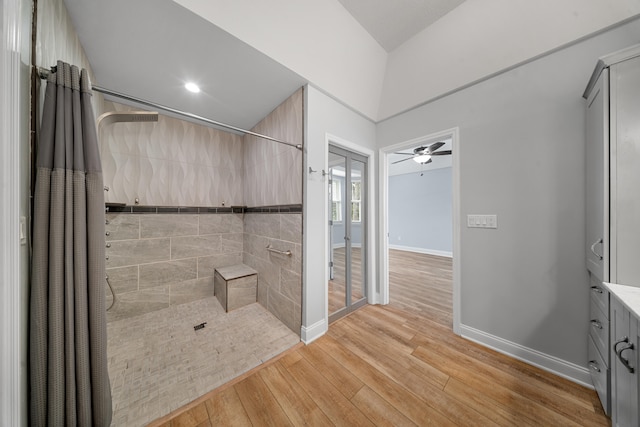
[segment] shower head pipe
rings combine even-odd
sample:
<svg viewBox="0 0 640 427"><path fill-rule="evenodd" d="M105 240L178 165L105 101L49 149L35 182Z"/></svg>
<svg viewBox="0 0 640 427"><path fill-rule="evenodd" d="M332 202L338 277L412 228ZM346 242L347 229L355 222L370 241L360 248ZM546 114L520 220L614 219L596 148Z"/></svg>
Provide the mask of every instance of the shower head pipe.
<svg viewBox="0 0 640 427"><path fill-rule="evenodd" d="M304 149L302 145L285 141L272 137L210 119L192 113L186 112L169 107L108 89L98 86L92 85L92 90L100 93L150 107L157 110L160 110L197 121L210 125L227 129L259 138L294 147L300 150ZM38 74L41 79L46 79L51 72L55 72L57 67L54 66L49 69L41 67L36 67ZM132 120L135 121L145 121L143 120Z"/></svg>
<svg viewBox="0 0 640 427"><path fill-rule="evenodd" d="M97 120L97 125L99 129L101 125L106 125L114 123L125 122L158 122L158 112L142 111L121 111L123 112L114 111L105 113L99 116Z"/></svg>
<svg viewBox="0 0 640 427"><path fill-rule="evenodd" d="M272 137L230 125L190 113L152 102L117 92L97 86L93 86L92 90L108 95L123 99L156 109L161 110L177 115L211 125L250 135L282 144L294 147L302 151L302 145L288 142Z"/></svg>

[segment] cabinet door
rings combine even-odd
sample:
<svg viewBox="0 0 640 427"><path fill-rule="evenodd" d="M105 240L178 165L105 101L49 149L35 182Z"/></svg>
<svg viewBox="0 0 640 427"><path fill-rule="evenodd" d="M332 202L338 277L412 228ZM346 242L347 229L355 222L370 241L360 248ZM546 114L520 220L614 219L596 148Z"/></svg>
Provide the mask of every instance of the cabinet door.
<svg viewBox="0 0 640 427"><path fill-rule="evenodd" d="M638 359L637 353L638 333L637 322L622 305L618 300L612 298L611 306L614 337L611 356L612 364L612 407L613 411L612 418L614 426L638 426L638 380L637 369Z"/></svg>
<svg viewBox="0 0 640 427"><path fill-rule="evenodd" d="M605 258L608 258L608 208L609 204L608 195L608 184L609 140L609 110L608 69L604 69L587 100L586 125L586 248L586 258L587 268L594 277L596 282L609 281L608 270L605 265Z"/></svg>
<svg viewBox="0 0 640 427"><path fill-rule="evenodd" d="M611 232L611 282L633 286L640 286L640 263L638 259L640 252L640 199L639 195L640 179L640 128L639 124L640 112L640 58L633 58L611 66L610 73L611 133Z"/></svg>

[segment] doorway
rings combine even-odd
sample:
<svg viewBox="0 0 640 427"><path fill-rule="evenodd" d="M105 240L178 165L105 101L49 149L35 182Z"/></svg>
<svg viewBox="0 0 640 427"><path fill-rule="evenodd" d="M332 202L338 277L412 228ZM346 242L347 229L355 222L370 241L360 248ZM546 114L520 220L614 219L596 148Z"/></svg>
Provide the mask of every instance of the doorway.
<svg viewBox="0 0 640 427"><path fill-rule="evenodd" d="M451 251L447 256L451 256L448 269L452 278L452 285L450 302L453 332L460 335L460 264L460 177L459 134L458 128L455 128L409 140L379 150L379 176L380 198L379 211L381 216L379 233L382 238L380 246L380 272L381 302L386 305L390 300L389 294L390 270L389 262L390 256L390 246L415 246L403 238L401 242L396 235L393 242L390 241L389 206L390 201L389 190L390 163L399 159L407 159L406 163L421 163L419 156L427 153L418 152L421 148L426 147L438 142L450 140L449 146L435 146L437 151L450 150L451 168L451 196L452 244ZM436 260L447 254L428 251L420 257L436 255ZM406 156L392 160L394 154L399 152L409 153L410 157ZM401 258L407 257L401 254ZM400 252L407 254L411 252Z"/></svg>
<svg viewBox="0 0 640 427"><path fill-rule="evenodd" d="M328 209L329 225L328 230L329 258L328 309L330 323L366 304L367 300L367 219L367 204L368 184L367 157L333 145L329 145L328 171Z"/></svg>

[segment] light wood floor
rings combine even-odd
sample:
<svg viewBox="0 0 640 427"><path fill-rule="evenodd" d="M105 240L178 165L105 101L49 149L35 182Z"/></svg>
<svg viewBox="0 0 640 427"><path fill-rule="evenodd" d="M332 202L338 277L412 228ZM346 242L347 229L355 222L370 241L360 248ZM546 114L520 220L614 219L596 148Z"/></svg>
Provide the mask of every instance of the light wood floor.
<svg viewBox="0 0 640 427"><path fill-rule="evenodd" d="M488 425L515 426L608 426L610 421L603 414L595 392L566 380L458 337L451 332L451 260L396 251L390 251L391 303L386 306L367 306L332 324L327 334L307 346L300 344L279 358L212 392L168 418L158 420L154 426L324 425L408 425L465 426Z"/></svg>

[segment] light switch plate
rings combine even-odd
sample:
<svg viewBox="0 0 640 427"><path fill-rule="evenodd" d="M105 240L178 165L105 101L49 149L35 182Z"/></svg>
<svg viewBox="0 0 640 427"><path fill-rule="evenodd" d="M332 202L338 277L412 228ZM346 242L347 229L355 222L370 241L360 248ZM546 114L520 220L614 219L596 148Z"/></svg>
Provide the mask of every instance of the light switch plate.
<svg viewBox="0 0 640 427"><path fill-rule="evenodd" d="M497 215L467 215L467 228L486 228L497 229Z"/></svg>

